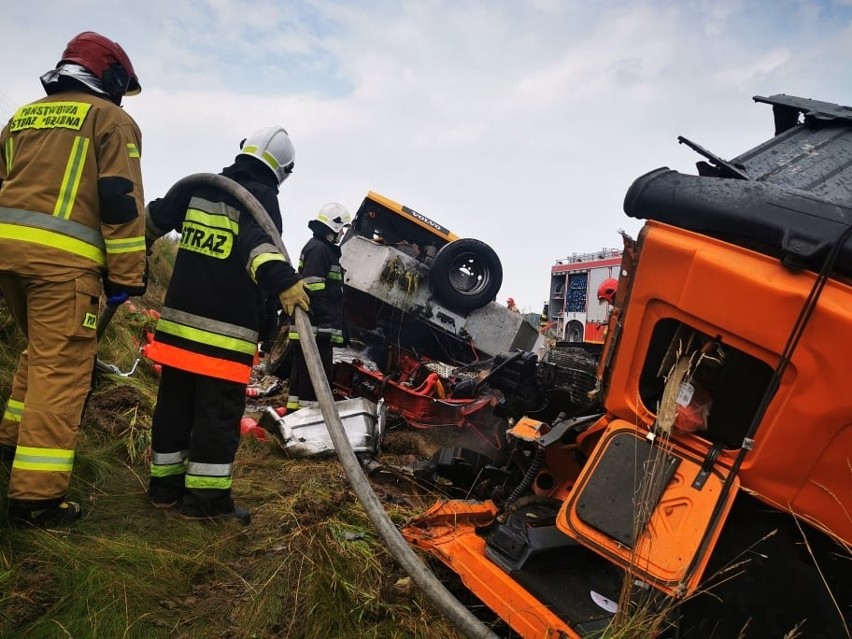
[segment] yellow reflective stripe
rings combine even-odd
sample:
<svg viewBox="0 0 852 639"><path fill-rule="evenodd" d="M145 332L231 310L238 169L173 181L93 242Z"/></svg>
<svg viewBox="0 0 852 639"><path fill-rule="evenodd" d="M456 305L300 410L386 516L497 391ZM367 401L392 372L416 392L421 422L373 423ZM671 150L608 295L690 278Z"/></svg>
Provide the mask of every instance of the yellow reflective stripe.
<svg viewBox="0 0 852 639"><path fill-rule="evenodd" d="M105 251L86 242L56 232L13 224L0 223L0 237L7 239L22 241L60 249L90 259L103 268L106 264Z"/></svg>
<svg viewBox="0 0 852 639"><path fill-rule="evenodd" d="M256 343L258 340L258 332L245 327L182 311L164 306L161 313L162 318L187 326L211 332L217 334L236 338L248 342Z"/></svg>
<svg viewBox="0 0 852 639"><path fill-rule="evenodd" d="M288 332L288 340L294 341L299 340L299 335L298 330L292 329ZM312 332L316 336L319 332L317 326L311 326Z"/></svg>
<svg viewBox="0 0 852 639"><path fill-rule="evenodd" d="M228 350L251 355L255 354L257 347L256 343L225 336L208 331L187 326L161 318L157 325L157 329L174 336Z"/></svg>
<svg viewBox="0 0 852 639"><path fill-rule="evenodd" d="M194 208L188 208L185 217L185 221L195 222L209 227L229 230L235 234L239 234L239 223L231 219L227 215L217 214L213 214Z"/></svg>
<svg viewBox="0 0 852 639"><path fill-rule="evenodd" d="M191 475L187 474L185 480L185 488L204 489L229 489L232 485L232 481L231 477L211 477Z"/></svg>
<svg viewBox="0 0 852 639"><path fill-rule="evenodd" d="M261 253L252 260L249 271L252 279L256 282L256 273L259 267L266 263L273 261L279 261L286 262L285 257L279 253Z"/></svg>
<svg viewBox="0 0 852 639"><path fill-rule="evenodd" d="M13 138L11 136L6 140L5 151L5 159L7 174L11 173L13 164L14 146Z"/></svg>
<svg viewBox="0 0 852 639"><path fill-rule="evenodd" d="M70 472L73 467L74 450L18 446L12 467L16 469L49 472Z"/></svg>
<svg viewBox="0 0 852 639"><path fill-rule="evenodd" d="M278 161L269 151L264 151L261 155L273 169L278 169L279 166ZM243 146L243 153L249 153L254 156L259 150L256 146L253 145Z"/></svg>
<svg viewBox="0 0 852 639"><path fill-rule="evenodd" d="M307 289L314 292L326 289L325 282L315 282L313 283L307 283L306 286Z"/></svg>
<svg viewBox="0 0 852 639"><path fill-rule="evenodd" d="M262 155L262 156L272 168L277 170L280 166L278 161L272 154L265 150Z"/></svg>
<svg viewBox="0 0 852 639"><path fill-rule="evenodd" d="M327 279L338 281L342 281L343 277L342 278L342 273L333 271L330 271L327 275Z"/></svg>
<svg viewBox="0 0 852 639"><path fill-rule="evenodd" d="M163 465L159 464L152 464L150 468L151 476L154 477L166 477L184 474L186 469L186 462L181 463Z"/></svg>
<svg viewBox="0 0 852 639"><path fill-rule="evenodd" d="M134 143L127 143L128 156L132 158L140 158L141 156L138 146Z"/></svg>
<svg viewBox="0 0 852 639"><path fill-rule="evenodd" d="M137 251L144 251L146 247L144 236L134 236L129 238L111 239L105 238L106 253L111 254L125 253Z"/></svg>
<svg viewBox="0 0 852 639"><path fill-rule="evenodd" d="M87 151L89 144L89 139L82 136L76 136L68 160L63 180L53 214L63 219L69 219L71 215L82 175Z"/></svg>
<svg viewBox="0 0 852 639"><path fill-rule="evenodd" d="M20 422L21 420L24 408L24 403L10 398L7 403L3 416L3 420L8 420L14 422Z"/></svg>

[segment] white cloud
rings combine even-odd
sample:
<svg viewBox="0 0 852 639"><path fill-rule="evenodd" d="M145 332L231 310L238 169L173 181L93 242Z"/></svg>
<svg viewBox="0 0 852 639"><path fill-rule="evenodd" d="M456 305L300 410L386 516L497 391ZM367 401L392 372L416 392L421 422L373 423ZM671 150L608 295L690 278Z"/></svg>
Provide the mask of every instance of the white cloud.
<svg viewBox="0 0 852 639"><path fill-rule="evenodd" d="M5 10L4 49L16 52L16 64L4 66L0 91L16 102L39 96L38 75L52 66L70 35L91 28L120 41L134 60L144 91L125 105L143 129L143 164L148 198L161 195L178 179L190 173L218 171L232 160L238 142L254 128L278 122L289 129L297 149L296 172L282 189L286 245L296 253L309 235L305 224L325 201L338 201L355 210L370 188L411 206L465 236L477 237L492 245L504 261L505 280L500 300L509 295L536 312L547 295L549 268L557 257L619 245L618 228L636 234L641 223L622 214L622 198L634 178L663 164L690 173L698 156L675 141L681 133L726 158L736 155L772 135L771 108L751 103L752 95L783 92L848 104L852 49L849 3L780 0L767 12L765 3L724 1L711 3L609 0L595 3L541 0L483 2L432 0L415 3L316 1L157 0L133 5L90 0L62 3L46 0L35 14L15 4Z"/></svg>

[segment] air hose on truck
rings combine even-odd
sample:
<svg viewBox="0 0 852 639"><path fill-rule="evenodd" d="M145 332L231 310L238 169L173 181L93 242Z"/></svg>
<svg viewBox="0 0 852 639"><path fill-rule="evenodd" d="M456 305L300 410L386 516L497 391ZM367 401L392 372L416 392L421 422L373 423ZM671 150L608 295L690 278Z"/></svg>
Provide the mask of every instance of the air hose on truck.
<svg viewBox="0 0 852 639"><path fill-rule="evenodd" d="M492 632L452 595L418 557L402 536L387 514L374 492L354 452L341 422L322 364L307 314L298 307L294 312L296 324L310 377L316 393L321 411L339 460L364 509L393 556L436 607L458 628L472 639L498 639L497 635ZM217 174L197 173L183 178L172 186L167 196L177 191L200 187L213 187L229 193L247 210L272 240L278 250L290 261L280 234L264 209L252 194L233 180Z"/></svg>

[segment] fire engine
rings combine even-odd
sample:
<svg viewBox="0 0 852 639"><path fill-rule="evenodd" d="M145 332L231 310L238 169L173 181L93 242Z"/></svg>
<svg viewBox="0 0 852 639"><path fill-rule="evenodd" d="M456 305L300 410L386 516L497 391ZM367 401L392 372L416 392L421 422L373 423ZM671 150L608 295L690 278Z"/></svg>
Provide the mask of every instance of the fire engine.
<svg viewBox="0 0 852 639"><path fill-rule="evenodd" d="M581 254L575 254L557 261L551 268L549 299L547 305L547 334L558 341L601 345L604 341L604 332L612 305L610 301L598 300L598 289L607 281L618 281L622 250L605 248L599 251Z"/></svg>

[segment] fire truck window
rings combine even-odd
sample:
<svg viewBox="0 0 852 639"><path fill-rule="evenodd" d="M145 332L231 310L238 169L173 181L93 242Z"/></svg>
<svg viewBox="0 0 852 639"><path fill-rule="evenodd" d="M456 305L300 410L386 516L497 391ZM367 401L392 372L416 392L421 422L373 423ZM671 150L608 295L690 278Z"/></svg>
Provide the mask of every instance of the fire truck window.
<svg viewBox="0 0 852 639"><path fill-rule="evenodd" d="M586 301L587 279L587 273L578 273L569 275L569 287L566 305L566 311L581 313L586 311L587 299Z"/></svg>

